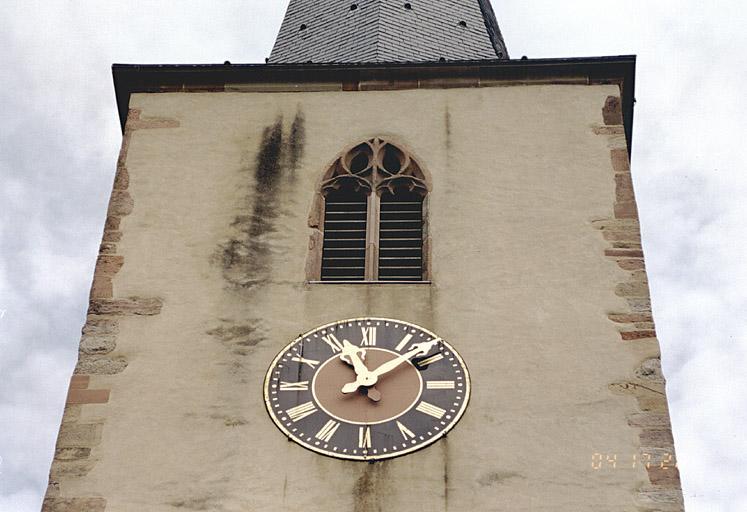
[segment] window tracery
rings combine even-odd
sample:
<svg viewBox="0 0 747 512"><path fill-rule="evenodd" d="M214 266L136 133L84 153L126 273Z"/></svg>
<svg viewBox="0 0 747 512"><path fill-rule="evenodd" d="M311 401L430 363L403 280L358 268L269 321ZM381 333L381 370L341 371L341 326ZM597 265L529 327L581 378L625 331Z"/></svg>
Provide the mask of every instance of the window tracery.
<svg viewBox="0 0 747 512"><path fill-rule="evenodd" d="M310 227L318 229L312 235L310 246L310 263L307 267L307 276L310 281L424 281L428 279L426 212L429 184L424 170L412 155L396 143L380 137L375 137L360 143L338 155L322 176L317 197L316 215L310 216Z"/></svg>

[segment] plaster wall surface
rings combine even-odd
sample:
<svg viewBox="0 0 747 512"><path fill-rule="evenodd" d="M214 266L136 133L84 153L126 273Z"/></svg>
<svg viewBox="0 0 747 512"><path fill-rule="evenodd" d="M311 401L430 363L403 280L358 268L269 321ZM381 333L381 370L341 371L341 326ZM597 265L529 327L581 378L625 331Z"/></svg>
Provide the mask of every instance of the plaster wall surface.
<svg viewBox="0 0 747 512"><path fill-rule="evenodd" d="M640 438L625 418L639 410L635 398L611 393L609 384L627 379L642 360L659 355L656 341L624 343L606 314L628 307L614 288L627 274L604 256L606 244L591 222L611 216L616 193L609 148L624 147L624 137L596 135L606 97L619 94L617 86L527 85L506 87L378 92L135 94L130 103L142 116L178 120L176 128L133 131L126 156L134 211L122 220L120 251L125 263L114 279L115 296L160 297L164 304L159 316L121 318L116 353L129 361L122 374L95 376L97 385L111 388L110 403L83 407L82 420L104 423L101 442L94 450L96 463L84 477L62 479L65 494L105 496L108 510L323 511L636 511L635 494L648 480L644 467L592 470L592 453L618 453L621 459L638 453ZM313 453L287 441L268 418L261 395L264 375L276 352L302 332L335 320L369 315L399 318L433 330L457 348L471 371L473 393L465 415L448 437L415 454L374 464L335 460ZM389 137L410 150L430 174L431 284L341 285L304 282L310 230L306 222L319 178L340 151L374 135Z"/></svg>

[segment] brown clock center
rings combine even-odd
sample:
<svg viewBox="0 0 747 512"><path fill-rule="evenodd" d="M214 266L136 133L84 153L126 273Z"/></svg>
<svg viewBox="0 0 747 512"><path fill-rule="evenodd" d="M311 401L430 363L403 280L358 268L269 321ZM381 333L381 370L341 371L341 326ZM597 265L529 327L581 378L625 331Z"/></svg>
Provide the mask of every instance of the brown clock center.
<svg viewBox="0 0 747 512"><path fill-rule="evenodd" d="M357 379L352 367L344 362L337 356L326 361L318 370L313 380L312 391L317 402L328 414L348 423L373 424L385 422L397 417L407 411L414 405L422 390L422 379L417 369L409 362L404 362L393 370L379 377L374 387L381 393L381 399L376 403L360 391L344 395L341 390L344 385ZM366 348L365 366L372 372L382 364L398 357L396 353L384 349Z"/></svg>

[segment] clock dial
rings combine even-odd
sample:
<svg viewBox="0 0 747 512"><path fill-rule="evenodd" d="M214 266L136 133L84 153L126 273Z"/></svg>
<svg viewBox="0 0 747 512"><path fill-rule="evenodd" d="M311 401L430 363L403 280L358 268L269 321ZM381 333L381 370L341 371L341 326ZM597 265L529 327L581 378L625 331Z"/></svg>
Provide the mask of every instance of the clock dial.
<svg viewBox="0 0 747 512"><path fill-rule="evenodd" d="M470 381L466 366L453 347L430 331L408 322L382 318L356 318L324 325L302 335L285 347L274 359L265 378L264 393L268 412L279 429L292 440L311 450L334 457L356 460L378 460L406 454L431 444L448 432L464 413L470 395Z"/></svg>

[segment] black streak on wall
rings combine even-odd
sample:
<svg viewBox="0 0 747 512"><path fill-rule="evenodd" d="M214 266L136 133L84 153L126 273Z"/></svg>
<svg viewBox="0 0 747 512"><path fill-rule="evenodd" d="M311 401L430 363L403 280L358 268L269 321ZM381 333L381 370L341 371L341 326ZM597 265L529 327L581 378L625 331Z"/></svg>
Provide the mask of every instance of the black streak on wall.
<svg viewBox="0 0 747 512"><path fill-rule="evenodd" d="M254 164L253 194L249 200L252 206L249 215L239 215L232 225L239 229L239 235L222 245L222 262L225 278L234 285L243 288L249 288L265 282L269 279L271 249L269 237L275 231L274 224L279 208L279 188L282 171L281 158L283 150L282 116L274 124L264 128L260 145Z"/></svg>
<svg viewBox="0 0 747 512"><path fill-rule="evenodd" d="M288 165L290 172L290 177L293 178L299 162L303 156L303 152L305 143L305 118L303 112L298 110L295 116L292 124L290 128L290 132L287 143L287 149Z"/></svg>
<svg viewBox="0 0 747 512"><path fill-rule="evenodd" d="M387 488L387 471L388 467L386 461L382 461L374 464L360 464L362 471L356 482L353 490L354 508L354 512L381 512L384 508L382 505L382 498L388 495L392 491Z"/></svg>

